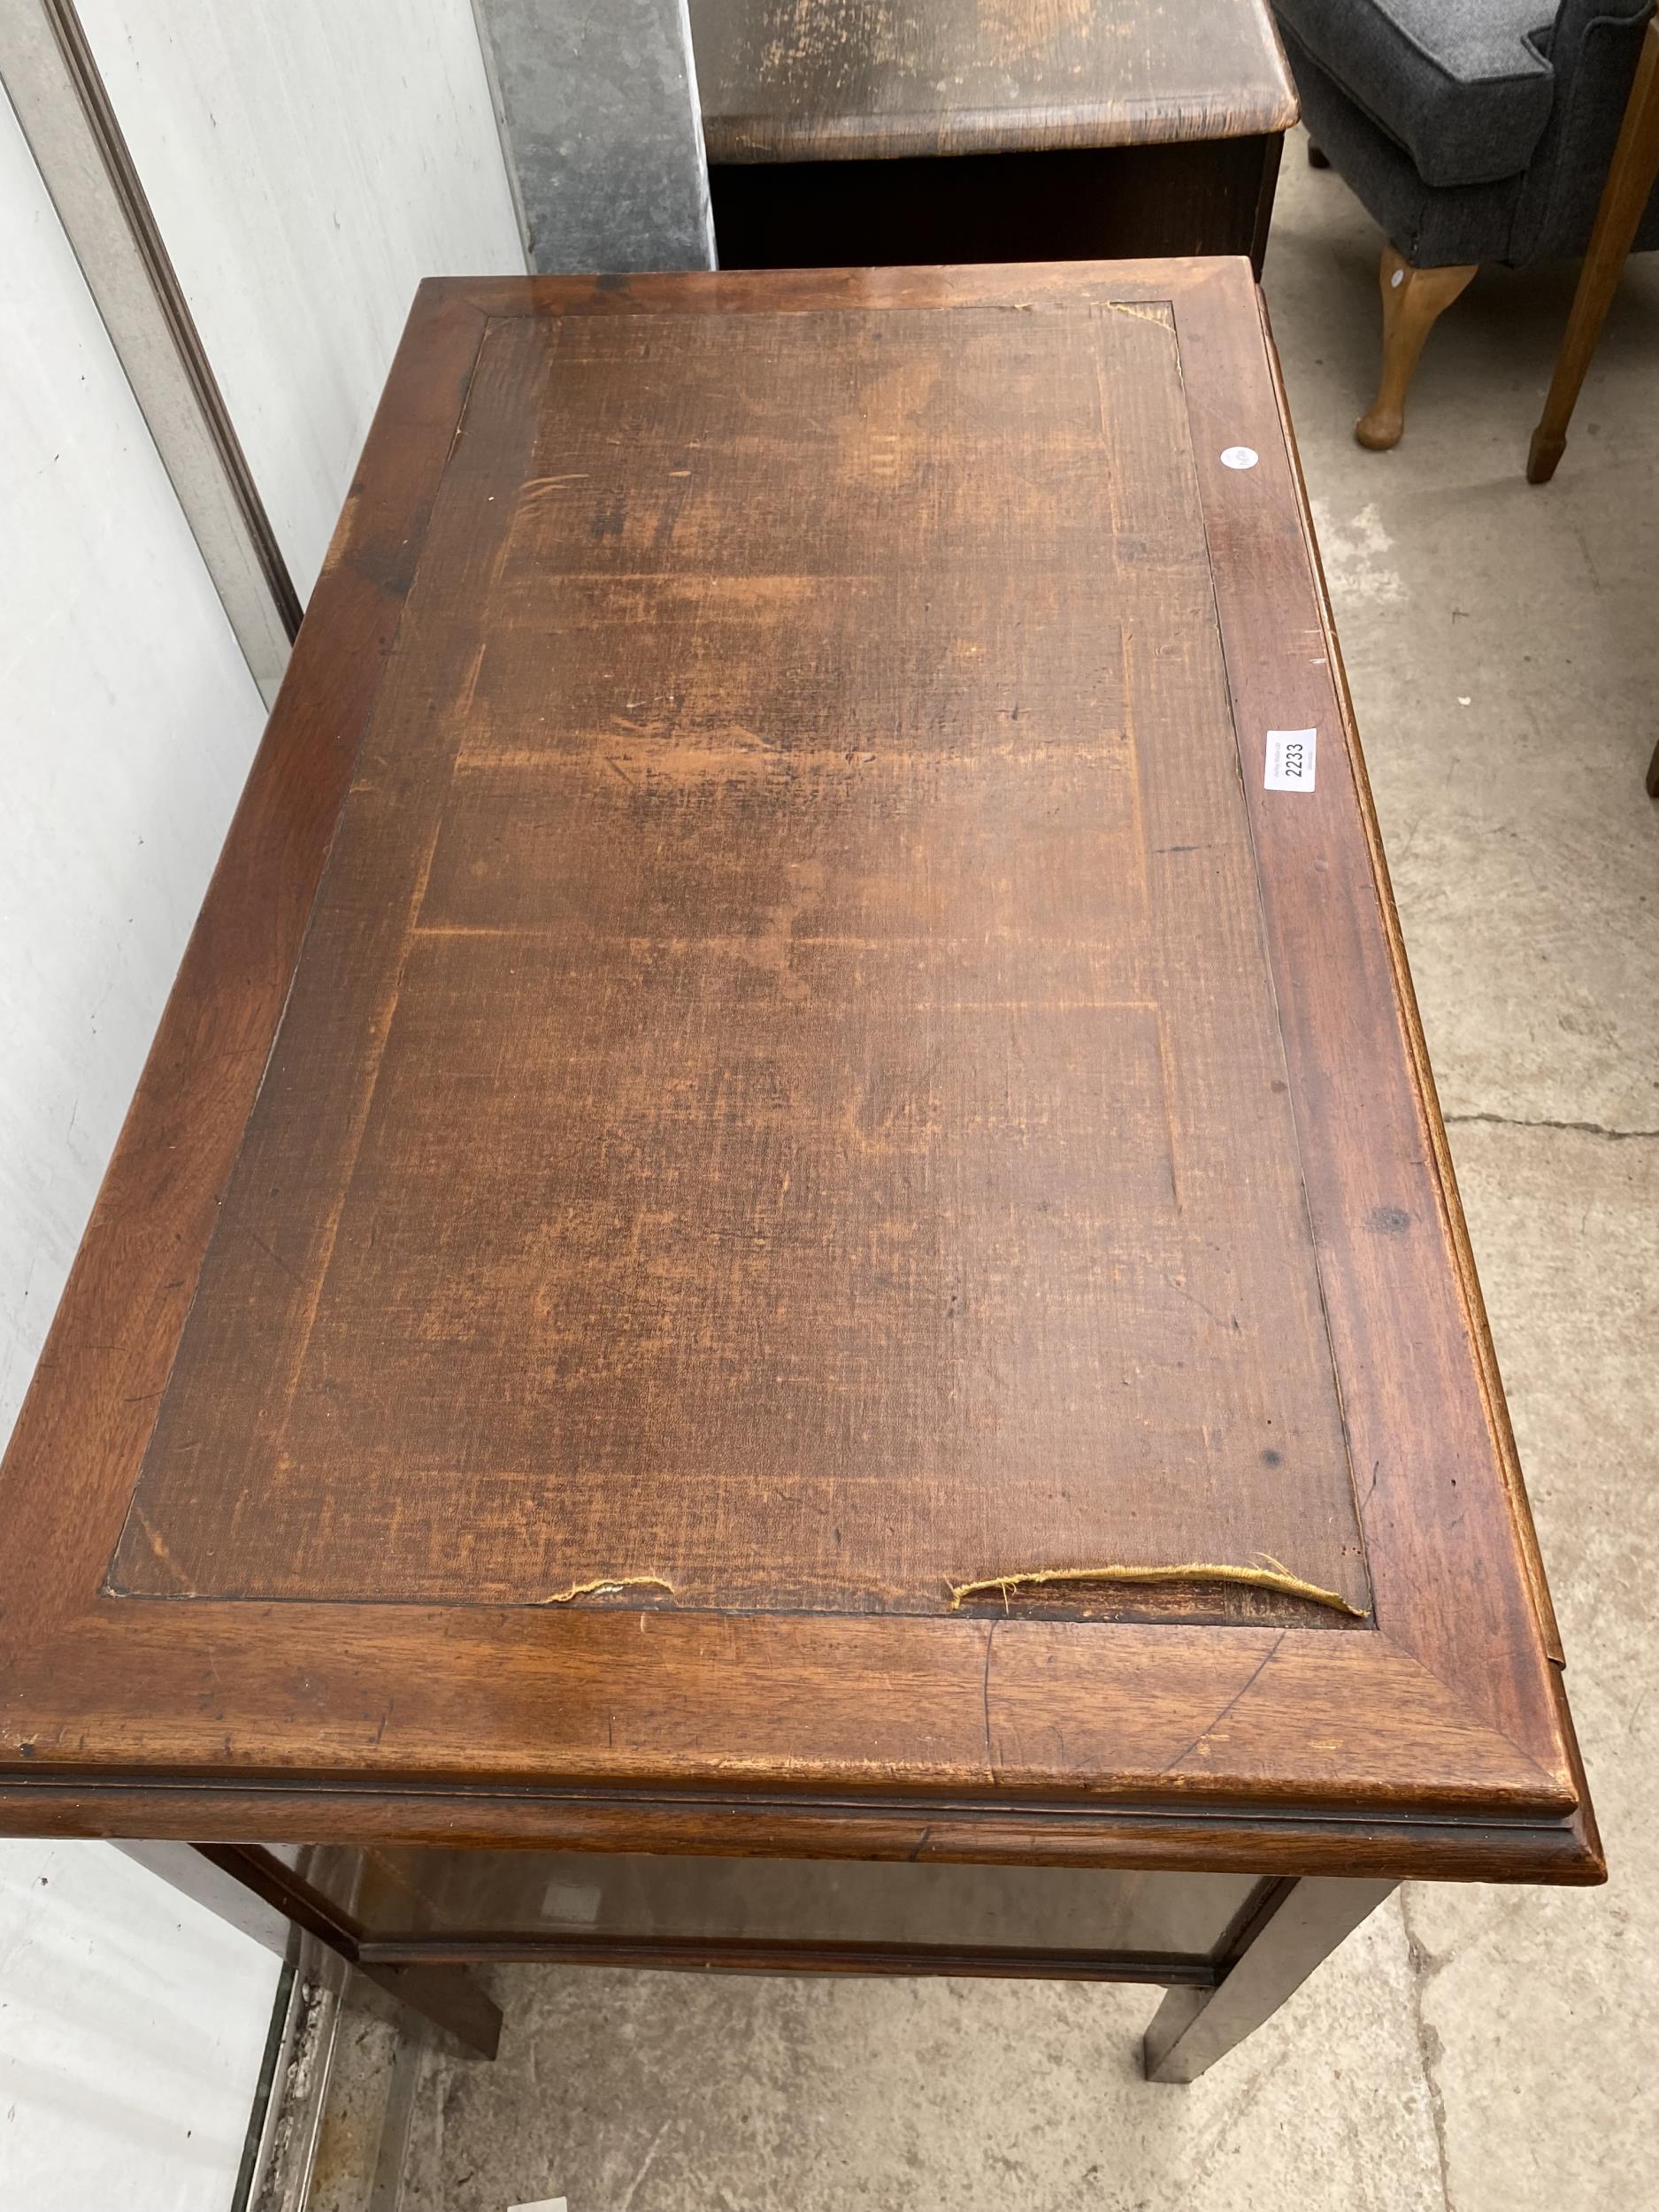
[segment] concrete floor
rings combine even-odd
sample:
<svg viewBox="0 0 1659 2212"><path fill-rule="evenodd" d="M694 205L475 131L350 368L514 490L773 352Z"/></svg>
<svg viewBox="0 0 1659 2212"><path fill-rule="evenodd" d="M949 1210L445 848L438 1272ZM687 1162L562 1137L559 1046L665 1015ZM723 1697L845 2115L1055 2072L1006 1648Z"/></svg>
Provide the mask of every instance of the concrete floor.
<svg viewBox="0 0 1659 2212"><path fill-rule="evenodd" d="M403 2212L486 2212L563 2193L573 2212L954 2212L991 2205L1199 2212L1294 2204L1301 2212L1631 2212L1654 2202L1659 2131L1659 1847L1654 1485L1659 1398L1659 818L1640 782L1659 723L1659 267L1634 267L1610 323L1556 484L1528 488L1521 466L1571 289L1572 272L1483 275L1431 340L1403 447L1389 457L1362 453L1349 434L1376 365L1375 232L1334 175L1310 173L1290 149L1266 283L1441 1094L1571 1662L1569 1680L1614 1878L1598 1893L1417 1886L1382 1912L1252 2041L1191 2089L1148 2088L1133 2062L1154 1993L1048 1985L764 1980L514 1969L497 1977L509 2025L495 2067L427 2058L414 2113Z"/></svg>

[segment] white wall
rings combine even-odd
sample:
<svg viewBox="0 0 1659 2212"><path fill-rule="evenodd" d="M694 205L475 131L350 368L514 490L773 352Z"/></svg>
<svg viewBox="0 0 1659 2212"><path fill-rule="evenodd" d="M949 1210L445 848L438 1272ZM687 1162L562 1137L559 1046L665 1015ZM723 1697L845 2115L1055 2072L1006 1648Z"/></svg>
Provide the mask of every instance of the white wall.
<svg viewBox="0 0 1659 2212"><path fill-rule="evenodd" d="M257 737L263 706L7 104L0 105L0 1440L9 1433ZM228 2204L277 1977L277 1961L105 1847L0 1842L0 2204L8 2212L192 2212Z"/></svg>
<svg viewBox="0 0 1659 2212"><path fill-rule="evenodd" d="M8 104L0 108L0 1436L10 1432L257 740L264 708Z"/></svg>
<svg viewBox="0 0 1659 2212"><path fill-rule="evenodd" d="M0 1441L10 1432L257 741L263 706L9 107L0 100ZM521 270L524 257L469 0L81 0L84 25L263 497L303 595L319 567L417 281L423 274ZM7 2212L223 2212L232 2191L279 1968L273 1958L104 1845L0 1843L0 2205Z"/></svg>
<svg viewBox="0 0 1659 2212"><path fill-rule="evenodd" d="M0 2204L14 2212L225 2212L233 2195L280 1962L106 1845L0 1842Z"/></svg>
<svg viewBox="0 0 1659 2212"><path fill-rule="evenodd" d="M314 581L417 282L425 275L523 272L524 253L470 0L80 0L82 24L302 598Z"/></svg>

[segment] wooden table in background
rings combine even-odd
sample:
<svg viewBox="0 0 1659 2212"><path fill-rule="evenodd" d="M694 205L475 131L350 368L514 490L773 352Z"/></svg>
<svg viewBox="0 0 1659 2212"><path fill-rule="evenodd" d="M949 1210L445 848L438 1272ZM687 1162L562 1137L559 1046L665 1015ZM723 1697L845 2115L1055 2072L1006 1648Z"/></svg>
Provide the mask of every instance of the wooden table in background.
<svg viewBox="0 0 1659 2212"><path fill-rule="evenodd" d="M1195 0L1179 7L1141 0L918 0L896 9L887 0L690 0L719 261L726 268L1030 260L1116 255L1250 254L1260 274L1284 133L1297 118L1296 96L1265 0Z"/></svg>
<svg viewBox="0 0 1659 2212"><path fill-rule="evenodd" d="M1241 261L825 274L449 281L423 287L293 662L6 1459L0 1581L0 1829L193 1844L201 1878L290 1916L485 2047L495 2021L464 1963L505 1957L813 1970L1063 1975L1169 1985L1147 2048L1156 2075L1188 2079L1261 2019L1402 1877L1585 1883L1602 1871L1561 1685L1560 1655L1432 1090L1259 303Z"/></svg>

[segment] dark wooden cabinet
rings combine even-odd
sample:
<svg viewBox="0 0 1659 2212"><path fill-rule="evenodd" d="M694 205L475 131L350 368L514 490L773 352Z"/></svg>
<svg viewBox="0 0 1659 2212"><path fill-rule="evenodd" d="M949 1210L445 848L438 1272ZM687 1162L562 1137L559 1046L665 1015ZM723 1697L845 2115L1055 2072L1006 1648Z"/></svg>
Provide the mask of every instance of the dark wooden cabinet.
<svg viewBox="0 0 1659 2212"><path fill-rule="evenodd" d="M8 1455L0 1593L0 1828L184 1840L425 2002L457 1961L507 1955L880 1970L1125 1973L1175 1985L1150 2054L1171 2078L1208 2064L1401 1877L1593 1882L1602 1870L1561 1686L1560 1654L1479 1302L1263 319L1242 260L825 274L448 281L423 287L296 655Z"/></svg>
<svg viewBox="0 0 1659 2212"><path fill-rule="evenodd" d="M914 1L897 10L886 0L692 0L691 12L718 252L723 267L826 266L1246 252L1262 263L1283 135L1297 116L1295 94L1265 0L1194 0L1177 8L1141 0Z"/></svg>

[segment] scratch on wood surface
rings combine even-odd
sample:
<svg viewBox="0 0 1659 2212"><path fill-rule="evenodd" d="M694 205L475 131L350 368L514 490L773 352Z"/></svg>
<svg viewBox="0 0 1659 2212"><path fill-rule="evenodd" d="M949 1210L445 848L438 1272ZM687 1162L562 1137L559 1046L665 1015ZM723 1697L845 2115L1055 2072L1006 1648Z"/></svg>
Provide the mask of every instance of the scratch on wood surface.
<svg viewBox="0 0 1659 2212"><path fill-rule="evenodd" d="M1340 1594L1294 1575L1282 1563L1263 1553L1260 1566L1206 1563L1145 1565L1113 1564L1088 1567L1025 1570L950 1585L950 1610L956 1611L969 1599L1000 1593L1006 1610L1011 1595L1044 1586L1222 1581L1299 1597L1360 1619L1368 1616Z"/></svg>
<svg viewBox="0 0 1659 2212"><path fill-rule="evenodd" d="M586 1595L618 1594L631 1588L656 1588L675 1595L675 1586L665 1578L655 1574L602 1577L575 1584L534 1601L541 1605L566 1605Z"/></svg>
<svg viewBox="0 0 1659 2212"><path fill-rule="evenodd" d="M132 1508L133 1515L142 1532L155 1558L174 1577L180 1588L188 1592L193 1588L191 1578L175 1558L159 1532L139 1507L135 1505Z"/></svg>
<svg viewBox="0 0 1659 2212"><path fill-rule="evenodd" d="M1106 311L1154 325L1173 336L1175 328L1169 309L1136 305L1118 302L1102 303Z"/></svg>
<svg viewBox="0 0 1659 2212"><path fill-rule="evenodd" d="M1164 1767L1163 1772L1167 1775L1171 1773L1212 1737L1253 1688L1280 1648L1286 1631L1282 1631L1242 1685L1226 1701L1210 1722Z"/></svg>
<svg viewBox="0 0 1659 2212"><path fill-rule="evenodd" d="M985 1756L988 1779L994 1786L998 1778L993 1740L990 1698L990 1678L996 1624L994 1620L989 1625L987 1635L981 1686ZM953 1594L953 1610L956 1601Z"/></svg>
<svg viewBox="0 0 1659 2212"><path fill-rule="evenodd" d="M1148 864L1148 811L1138 735L1136 704L1139 681L1138 636L1132 621L1119 623L1118 647L1122 743L1125 752L1127 787L1133 808L1133 835L1131 845L1135 871L1136 887L1143 924L1148 920L1152 910L1152 887ZM1115 532L1122 527L1115 477L1108 471L1106 495ZM1107 403L1102 385L1101 401L1102 425L1106 419Z"/></svg>
<svg viewBox="0 0 1659 2212"><path fill-rule="evenodd" d="M1165 1125L1171 1200L1174 1213L1179 1217L1185 1211L1179 1162L1180 1140L1178 1131L1176 1106L1177 1091L1173 1062L1162 1006L1156 1006L1153 1010Z"/></svg>
<svg viewBox="0 0 1659 2212"><path fill-rule="evenodd" d="M246 1233L253 1241L280 1270L297 1283L302 1280L293 1268L258 1232L249 1226Z"/></svg>
<svg viewBox="0 0 1659 2212"><path fill-rule="evenodd" d="M486 640L477 646L472 654L462 684L457 710L458 717L464 720L472 711L489 641Z"/></svg>

